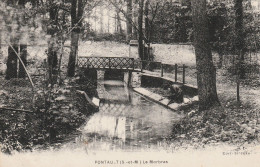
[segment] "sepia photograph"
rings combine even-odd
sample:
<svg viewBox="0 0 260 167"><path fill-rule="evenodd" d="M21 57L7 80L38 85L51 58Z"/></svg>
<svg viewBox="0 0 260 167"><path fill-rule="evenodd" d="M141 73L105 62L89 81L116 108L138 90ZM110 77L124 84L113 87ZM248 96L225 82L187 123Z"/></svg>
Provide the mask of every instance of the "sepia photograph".
<svg viewBox="0 0 260 167"><path fill-rule="evenodd" d="M260 0L0 0L0 167L227 167L259 167L260 161Z"/></svg>

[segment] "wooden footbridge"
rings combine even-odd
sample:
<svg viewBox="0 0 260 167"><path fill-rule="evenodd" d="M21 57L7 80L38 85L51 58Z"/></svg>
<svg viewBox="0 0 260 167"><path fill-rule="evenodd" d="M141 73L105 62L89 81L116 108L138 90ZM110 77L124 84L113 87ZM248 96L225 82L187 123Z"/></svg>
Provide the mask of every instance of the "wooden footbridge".
<svg viewBox="0 0 260 167"><path fill-rule="evenodd" d="M159 78L163 78L165 73L172 73L174 77L174 81L176 82L180 81L178 74L183 76L182 77L182 83L184 84L186 83L185 78L185 73L187 66L183 64L184 65L170 64L164 64L161 62L150 61L144 60L137 60L133 58L125 57L79 57L78 60L77 66L80 68L99 70L116 70L129 73L136 72L142 72L144 76L145 75L149 75L158 76ZM131 79L131 76L128 78Z"/></svg>

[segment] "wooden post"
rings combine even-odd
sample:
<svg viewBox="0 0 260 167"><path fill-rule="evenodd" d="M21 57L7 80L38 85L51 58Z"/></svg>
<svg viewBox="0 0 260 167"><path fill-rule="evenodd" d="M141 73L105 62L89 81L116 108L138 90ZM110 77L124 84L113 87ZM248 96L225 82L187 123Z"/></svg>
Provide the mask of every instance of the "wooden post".
<svg viewBox="0 0 260 167"><path fill-rule="evenodd" d="M177 82L177 76L178 70L178 66L179 65L175 64L175 82Z"/></svg>
<svg viewBox="0 0 260 167"><path fill-rule="evenodd" d="M127 84L129 88L131 85L132 76L132 72L130 70L128 73L128 79Z"/></svg>
<svg viewBox="0 0 260 167"><path fill-rule="evenodd" d="M163 77L163 72L164 74L163 67L163 63L161 63L161 77Z"/></svg>
<svg viewBox="0 0 260 167"><path fill-rule="evenodd" d="M183 64L183 84L185 84L185 64Z"/></svg>
<svg viewBox="0 0 260 167"><path fill-rule="evenodd" d="M141 65L141 72L143 72L143 61L140 61Z"/></svg>
<svg viewBox="0 0 260 167"><path fill-rule="evenodd" d="M132 66L133 64L133 71L135 68L135 61L136 60L132 59L133 63Z"/></svg>

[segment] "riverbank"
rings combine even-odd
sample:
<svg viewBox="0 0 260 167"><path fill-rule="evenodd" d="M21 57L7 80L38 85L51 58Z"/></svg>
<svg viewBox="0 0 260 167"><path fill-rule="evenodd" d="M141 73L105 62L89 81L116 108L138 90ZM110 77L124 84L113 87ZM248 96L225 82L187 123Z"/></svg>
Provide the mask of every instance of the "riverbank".
<svg viewBox="0 0 260 167"><path fill-rule="evenodd" d="M33 92L28 80L20 79L16 79L6 80L2 77L0 77L0 129L1 152L10 154L16 151L22 152L27 151L55 148L59 148L62 143L67 140L70 140L70 135L76 132L79 127L83 124L94 111L86 102L84 96L78 93L74 87L72 86L76 84L76 79L68 79L64 80L63 84L54 86L51 90L47 87L45 87L42 79L38 78L33 78L35 83L35 91Z"/></svg>
<svg viewBox="0 0 260 167"><path fill-rule="evenodd" d="M174 145L174 149L181 150L190 148L197 149L201 149L205 147L217 147L223 144L226 144L237 148L238 150L245 149L259 145L260 139L260 99L258 85L257 87L253 81L254 86L242 82L240 89L241 104L238 105L236 101L236 82L228 75L224 75L225 71L221 69L217 71L217 87L219 99L222 106L205 111L199 113L198 104L192 105L184 118L179 122L173 126L173 135L169 136L165 145ZM143 91L149 96L154 93L159 94L154 97L155 99L168 94L162 87L151 87L149 88L145 88L147 92Z"/></svg>

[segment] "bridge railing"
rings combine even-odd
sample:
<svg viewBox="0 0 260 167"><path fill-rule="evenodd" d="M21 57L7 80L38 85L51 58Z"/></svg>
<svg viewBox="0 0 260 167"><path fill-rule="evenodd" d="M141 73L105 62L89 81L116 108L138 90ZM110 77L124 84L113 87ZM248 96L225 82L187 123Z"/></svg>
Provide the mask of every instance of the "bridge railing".
<svg viewBox="0 0 260 167"><path fill-rule="evenodd" d="M170 78L174 77L176 83L177 82L187 83L186 79L186 75L190 73L192 74L190 75L195 75L193 70L184 65L172 64L165 64L161 62L150 61L142 60L135 60L134 58L122 57L79 57L78 62L78 67L86 68L99 69L110 69L127 70L131 70L143 72L148 73L146 72L151 72L155 74L159 74L161 78L162 77L170 77ZM190 69L189 71L186 70Z"/></svg>
<svg viewBox="0 0 260 167"><path fill-rule="evenodd" d="M186 74L188 66L184 65L186 64L181 65L175 64L165 64L161 62L151 61L149 61L143 60L139 62L139 67L141 72L146 72L146 73L150 71L151 72L156 73L162 77L167 76L165 77L170 77L170 78L174 77L175 82L182 82L184 85L186 82ZM137 62L136 63L137 65Z"/></svg>
<svg viewBox="0 0 260 167"><path fill-rule="evenodd" d="M97 69L119 69L134 70L135 67L134 62L135 64L134 58L118 57L79 57L78 60L78 67L90 68Z"/></svg>

